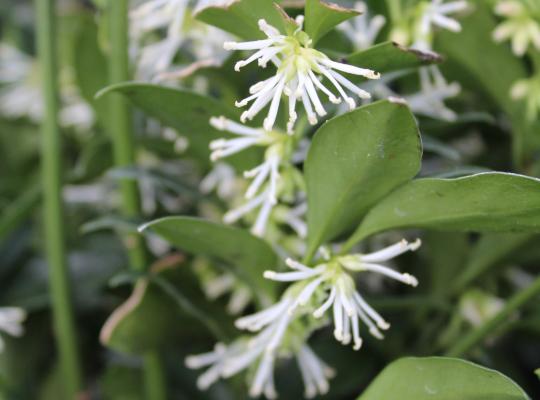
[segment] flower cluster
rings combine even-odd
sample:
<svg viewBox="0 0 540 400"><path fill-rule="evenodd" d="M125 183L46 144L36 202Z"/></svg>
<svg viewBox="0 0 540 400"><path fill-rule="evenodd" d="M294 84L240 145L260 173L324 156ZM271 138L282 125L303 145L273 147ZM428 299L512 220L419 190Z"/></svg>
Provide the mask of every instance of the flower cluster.
<svg viewBox="0 0 540 400"><path fill-rule="evenodd" d="M225 42L224 47L228 50L257 50L254 54L245 60L239 61L234 68L237 70L255 61L264 69L270 61L277 69L276 74L268 79L257 83L250 88L250 96L236 103L237 107L243 107L252 102L248 110L243 113L241 118L243 122L253 119L265 106L270 105L268 114L264 121L264 130L271 131L274 125L282 95L287 95L289 104L289 115L288 132L292 133L297 118L296 105L297 101L301 101L311 124L317 124L317 115L323 118L327 113L318 95L317 91L324 93L332 103L337 104L344 100L352 110L356 105L354 98L348 95L345 89L361 98L369 98L370 94L362 89L341 74L346 73L371 79L377 79L381 76L377 72L348 64L333 61L323 53L311 47L313 41L301 30L303 18L297 18L298 27L294 34L289 36L283 35L274 27L270 25L263 19L259 20L259 27L268 39L246 42ZM334 93L318 79L322 76L327 78L338 94Z"/></svg>
<svg viewBox="0 0 540 400"><path fill-rule="evenodd" d="M253 223L252 232L269 240L292 271L266 271L263 276L271 281L287 282L288 286L279 299L253 314L239 317L234 325L247 334L229 343L218 343L212 352L186 357L186 365L192 369L206 368L197 381L199 388L206 389L218 380L249 370L251 396L278 397L274 380L274 370L279 359L295 357L304 383L304 395L309 398L327 393L334 371L319 358L307 343L312 331L333 323L335 340L359 350L363 344L363 328L379 340L391 325L361 296L356 275L360 272L373 272L411 286L419 284L412 275L402 273L382 264L406 252L416 250L421 242L408 243L404 241L370 254L334 254L322 249L320 258L314 263L301 263L292 259L305 253L305 238L307 234L305 186L300 168L305 159L309 142L305 136L308 123L314 125L329 112L341 112L340 108L327 106L341 104L354 110L358 99L369 99L368 82L380 82L378 72L360 66L335 61L314 47L311 39L303 30L303 16L297 16L295 28L285 34L261 18L257 26L266 35L264 39L242 42L225 41L223 48L227 50L249 51L253 53L234 64L236 72L255 61L262 69L271 64L275 71L273 75L251 86L247 97L235 103L238 108L247 107L238 122L220 115L213 116L208 122L215 130L223 132L223 136L210 143L210 158L216 167L201 181L201 190L207 193L214 190L231 208L223 216L224 223L234 223L240 220ZM176 54L186 39L180 30L191 10L187 0L153 0L144 4L131 15L139 21L135 31L142 32L167 27L167 38L155 44L157 54L147 53L152 66L161 71L169 69ZM211 267L197 270L207 296L212 299L231 292L228 311L237 315L253 300L250 292L230 274L215 274ZM438 70L434 67L421 71L421 88L431 93L431 98L411 102L431 115L451 117L442 100L460 89L454 85L448 85ZM373 43L386 21L382 16L369 17L366 13L347 23L342 30L356 49L366 48ZM222 161L249 150L254 155L260 154L261 163L243 172L245 190L241 198L235 195L239 188L234 168ZM427 9L423 24L443 26L440 15L461 9L455 2L444 6L436 0ZM277 124L281 103L285 99L288 104L285 111L289 119L281 129ZM262 126L247 126L263 109L267 110ZM359 1L355 6L360 10L367 11L365 4ZM289 226L290 236L280 230L285 225ZM288 237L296 239L294 243L285 244ZM298 104L305 113L300 114Z"/></svg>
<svg viewBox="0 0 540 400"><path fill-rule="evenodd" d="M540 3L533 0L525 0L521 1L513 0L501 0L495 5L495 14L505 19L494 30L492 35L494 40L499 43L510 39L513 53L517 56L524 57L529 49L531 52L531 57L533 61L534 75L527 79L522 79L514 83L510 92L511 97L516 100L524 100L526 103L526 116L530 121L534 121L540 112L540 58L538 54L540 51Z"/></svg>
<svg viewBox="0 0 540 400"><path fill-rule="evenodd" d="M328 379L333 376L333 371L317 357L305 343L306 332L299 336L303 329L296 324L304 317L320 319L332 308L335 339L345 345L352 343L355 351L362 347L361 323L368 327L370 334L379 339L383 338L381 331L389 329L390 325L367 302L357 290L355 281L350 274L364 271L378 273L407 285L415 286L419 283L412 275L398 272L381 264L409 251L419 249L420 240L410 243L403 241L373 253L331 256L327 251L322 250L322 262L312 267L287 258L286 263L293 272L266 271L264 275L267 279L292 283L277 303L254 314L237 319L235 324L237 328L257 333L252 339L242 338L229 345L218 344L213 352L189 357L185 361L189 368L210 367L199 377L198 386L204 390L220 378L227 378L258 363L250 388L250 395L256 397L263 394L268 398L276 398L273 373L276 358L281 354L288 356L295 353L303 378L306 397L310 398L328 391Z"/></svg>

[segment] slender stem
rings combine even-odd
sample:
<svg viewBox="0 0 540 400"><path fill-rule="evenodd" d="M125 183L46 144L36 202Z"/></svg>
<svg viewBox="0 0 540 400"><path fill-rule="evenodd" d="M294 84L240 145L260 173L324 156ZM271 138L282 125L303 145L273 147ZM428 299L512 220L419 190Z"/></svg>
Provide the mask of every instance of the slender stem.
<svg viewBox="0 0 540 400"><path fill-rule="evenodd" d="M509 318L516 310L535 298L536 296L540 295L540 276L528 287L511 298L502 310L496 315L477 329L471 332L454 345L451 349L447 351L446 355L452 357L457 357L462 356L483 340L488 335L493 332L508 321Z"/></svg>
<svg viewBox="0 0 540 400"><path fill-rule="evenodd" d="M129 80L128 35L127 36L128 23L127 16L129 3L125 0L109 0L109 12L110 48L111 52L109 69L110 83L113 84ZM129 107L125 99L119 94L109 94L109 104L111 117L110 126L112 136L115 166L122 167L133 165L135 157L135 150L132 121ZM136 218L140 213L140 202L137 184L134 180L120 180L120 187L122 206L122 213L129 218ZM125 237L125 242L128 252L131 267L138 271L146 270L146 255L141 235L132 234Z"/></svg>
<svg viewBox="0 0 540 400"><path fill-rule="evenodd" d="M128 34L128 0L108 0L108 10L110 38L110 83L113 84L129 80L130 76L128 51L129 47ZM111 116L110 126L112 136L115 164L118 168L134 164L135 160L135 148L131 112L126 100L120 94L110 94L109 104ZM165 400L167 396L166 392L165 375L157 353L150 351L144 357L144 366L145 388L147 398L153 400ZM129 218L136 218L140 213L140 201L137 183L131 180L121 180L120 187L122 202L122 213ZM140 235L132 234L126 236L125 241L128 252L131 268L136 271L144 271L147 266L147 258L144 244Z"/></svg>
<svg viewBox="0 0 540 400"><path fill-rule="evenodd" d="M153 351L145 354L144 359L144 377L146 398L150 400L156 399L163 400L167 399L167 394L166 389L164 372L159 355L158 351Z"/></svg>
<svg viewBox="0 0 540 400"><path fill-rule="evenodd" d="M55 41L56 37L55 0L36 0L35 4L37 13L37 37L38 51L42 73L42 90L45 107L45 113L42 125L42 177L44 209L44 240L47 260L49 268L49 277L55 332L63 383L65 387L66 398L75 398L82 387L82 375L80 367L77 342L65 252L65 242L63 210L61 198L61 173L62 169L61 138L57 120L59 106L58 102L57 57Z"/></svg>

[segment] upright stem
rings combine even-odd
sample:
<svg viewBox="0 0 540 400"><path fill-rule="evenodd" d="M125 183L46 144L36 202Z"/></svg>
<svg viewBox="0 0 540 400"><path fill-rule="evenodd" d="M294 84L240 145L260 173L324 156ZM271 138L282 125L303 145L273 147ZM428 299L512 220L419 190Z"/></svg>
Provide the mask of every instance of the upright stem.
<svg viewBox="0 0 540 400"><path fill-rule="evenodd" d="M502 310L492 318L475 330L474 330L457 342L446 354L447 356L456 357L462 356L479 343L487 336L509 320L508 319L516 310L535 298L540 295L540 276L528 287L511 298Z"/></svg>
<svg viewBox="0 0 540 400"><path fill-rule="evenodd" d="M42 90L45 107L45 113L42 125L42 176L44 211L44 240L49 271L49 278L56 340L58 348L60 365L67 398L73 399L82 387L82 376L80 367L75 328L65 253L64 230L64 222L61 195L62 180L61 175L62 167L61 138L57 120L59 106L58 101L58 96L56 40L55 0L36 0L37 22L37 40L40 63L42 70Z"/></svg>
<svg viewBox="0 0 540 400"><path fill-rule="evenodd" d="M110 83L113 84L129 80L130 76L128 51L129 47L128 32L128 0L108 0L108 10L110 38ZM120 167L134 164L135 159L135 148L133 136L133 129L130 109L125 99L120 94L110 94L110 108L111 118L110 125L113 143L115 166ZM153 400L165 400L167 396L164 373L157 352L150 352L144 356L144 373L147 398ZM120 187L122 202L122 212L126 217L135 218L140 214L140 201L137 183L129 180L121 180ZM125 241L128 251L131 268L136 271L144 271L147 266L146 252L141 236L133 234L126 237Z"/></svg>
<svg viewBox="0 0 540 400"><path fill-rule="evenodd" d="M128 4L127 0L109 0L110 59L109 68L110 83L113 84L129 80L130 74L128 52ZM124 167L134 164L135 150L132 121L129 106L121 94L109 94L109 104L111 117L110 126L112 136L114 156L114 162L117 167ZM121 180L120 186L122 205L122 213L129 218L136 218L140 213L140 202L137 182L130 180ZM141 236L134 234L126 237L125 242L128 252L131 268L137 271L142 271L146 269L146 255Z"/></svg>

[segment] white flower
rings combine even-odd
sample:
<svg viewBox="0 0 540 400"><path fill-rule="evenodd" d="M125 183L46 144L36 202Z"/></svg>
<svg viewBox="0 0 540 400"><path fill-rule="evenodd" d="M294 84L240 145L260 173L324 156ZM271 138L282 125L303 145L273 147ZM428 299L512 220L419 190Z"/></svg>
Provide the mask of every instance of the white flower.
<svg viewBox="0 0 540 400"><path fill-rule="evenodd" d="M139 41L141 37L149 32L161 29L166 29L167 33L164 39L142 47L140 51L140 55L138 65L139 74L148 77L153 75L157 72L163 72L169 68L175 56L183 42L182 26L187 9L189 0L149 0L136 8L130 12L132 35L135 41Z"/></svg>
<svg viewBox="0 0 540 400"><path fill-rule="evenodd" d="M24 329L22 323L26 318L26 313L23 309L16 307L0 307L0 330L10 335L16 337L21 337L24 333ZM4 346L4 342L0 336L0 351L2 351Z"/></svg>
<svg viewBox="0 0 540 400"><path fill-rule="evenodd" d="M310 304L309 310L315 318L321 318L331 307L333 313L334 335L337 340L344 344L348 344L352 341L356 351L362 346L362 339L360 335L360 321L367 325L371 334L381 340L383 336L380 330L387 330L391 326L371 307L357 291L354 281L347 271L357 272L366 271L376 272L411 286L417 286L418 282L413 276L405 273L400 273L379 263L387 261L405 252L416 250L420 245L420 240L410 244L404 240L396 244L376 252L368 254L356 254L331 258L328 254L324 254L325 262L312 268L290 259L286 260L287 265L296 271L280 273L272 271L266 271L264 276L275 281L296 282L286 293L297 293L292 304L288 309L288 313L292 314L297 310ZM314 300L317 304L313 305Z"/></svg>
<svg viewBox="0 0 540 400"><path fill-rule="evenodd" d="M532 17L533 6L538 16L540 13L540 4L532 2L525 2L514 0L504 0L498 2L495 8L495 13L506 18L506 20L496 27L493 33L493 38L496 42L500 42L508 40L512 40L512 50L518 56L523 56L531 44L536 48L540 52L540 22Z"/></svg>
<svg viewBox="0 0 540 400"><path fill-rule="evenodd" d="M526 110L527 118L531 121L536 120L540 111L540 71L537 75L531 78L517 81L511 88L511 97L516 100L525 100L526 104Z"/></svg>
<svg viewBox="0 0 540 400"><path fill-rule="evenodd" d="M226 213L224 217L225 223L233 223L255 209L260 208L259 214L252 230L253 233L260 236L264 233L270 213L278 201L278 182L280 178L280 167L284 156L287 142L292 140L290 136L276 131L269 131L248 127L222 117L212 118L210 122L216 129L228 131L242 137L231 139L219 139L210 143L212 161L232 155L252 146L267 146L264 161L259 165L251 170L243 172L245 177L253 180L246 191L245 196L248 202L237 208Z"/></svg>
<svg viewBox="0 0 540 400"><path fill-rule="evenodd" d="M229 165L225 163L216 163L213 168L202 180L199 187L202 193L208 194L215 190L218 196L222 199L227 200L231 199L235 196L238 185L236 175L234 169Z"/></svg>
<svg viewBox="0 0 540 400"><path fill-rule="evenodd" d="M204 281L202 287L208 299L214 300L230 292L230 299L226 307L229 314L236 315L242 312L252 301L252 296L249 288L239 283L236 277L229 273L223 273L225 274L218 275Z"/></svg>
<svg viewBox="0 0 540 400"><path fill-rule="evenodd" d="M386 85L376 85L373 89L374 95L380 98L401 98L406 101L413 113L447 121L455 121L457 117L456 113L444 104L445 100L456 96L460 93L461 89L460 85L456 82L448 83L443 76L437 66L422 67L419 71L420 85L420 91L415 93L401 96L396 93Z"/></svg>
<svg viewBox="0 0 540 400"><path fill-rule="evenodd" d="M256 336L248 340L241 339L228 346L218 344L213 352L195 356L186 357L186 365L190 368L210 367L197 381L198 387L203 390L207 388L221 377L228 378L259 362L256 372L250 386L250 396L257 397L263 394L268 398L273 399L277 397L273 375L273 367L276 354L284 336L291 317L286 311L290 304L290 299L285 299L268 309L250 316L237 320L237 326L242 326L252 331L261 330Z"/></svg>
<svg viewBox="0 0 540 400"><path fill-rule="evenodd" d="M149 44L143 44L138 51L138 74L146 79L160 79L167 76L167 72L170 68L177 53L185 44L190 44L189 48L198 63L204 62L208 64L211 59L217 62L224 60L224 55L219 51L224 40L228 40L229 36L220 30L193 20L192 13L197 12L206 7L216 5L225 5L226 1L220 0L200 0L196 3L189 0L148 0L130 12L131 26L131 35L136 48L148 33L166 29L166 34L162 39Z"/></svg>
<svg viewBox="0 0 540 400"><path fill-rule="evenodd" d="M238 71L244 66L256 60L261 67L265 68L269 61L277 67L276 75L257 83L250 88L250 96L235 104L239 107L243 107L252 102L248 110L243 113L241 118L243 122L253 119L263 108L270 104L268 115L264 121L264 128L268 131L272 130L276 119L282 95L285 94L289 100L289 122L286 130L291 133L297 118L296 107L297 100L301 101L311 124L317 124L317 116L326 116L326 111L317 93L317 89L327 95L330 101L337 104L343 99L348 103L351 109L356 107L354 99L346 94L344 88L362 98L369 98L370 94L359 88L339 72L343 72L372 79L379 79L379 74L371 70L333 61L324 54L311 47L311 39L301 30L302 17L296 18L299 26L294 35L288 36L282 34L263 19L259 20L259 28L266 34L267 39L239 43L231 42L226 42L223 47L228 50L257 50L254 54L247 59L238 62L234 69ZM320 81L319 77L326 77L338 91L338 95L334 94Z"/></svg>
<svg viewBox="0 0 540 400"><path fill-rule="evenodd" d="M455 32L461 31L461 26L459 22L447 15L466 10L468 6L467 1L461 0L444 3L444 0L433 0L430 2L425 2L419 6L422 7L421 16L415 28L415 39L413 45L414 48L425 51L431 51L432 34L434 26L449 30Z"/></svg>
<svg viewBox="0 0 540 400"><path fill-rule="evenodd" d="M355 2L355 9L362 14L350 21L348 21L338 26L338 29L342 31L348 38L351 42L356 50L363 50L373 45L377 36L387 21L383 15L376 15L370 18L367 6L363 1Z"/></svg>
<svg viewBox="0 0 540 400"><path fill-rule="evenodd" d="M329 379L335 376L334 370L325 364L313 351L309 346L303 345L296 354L296 359L300 370L304 385L304 396L307 398L313 398L317 396L317 394L322 395L326 394L329 389Z"/></svg>
<svg viewBox="0 0 540 400"><path fill-rule="evenodd" d="M307 201L303 201L297 205L293 207L281 206L278 208L276 210L275 216L276 222L282 223L288 225L299 237L303 239L307 237L307 224L305 220L305 216L307 212Z"/></svg>

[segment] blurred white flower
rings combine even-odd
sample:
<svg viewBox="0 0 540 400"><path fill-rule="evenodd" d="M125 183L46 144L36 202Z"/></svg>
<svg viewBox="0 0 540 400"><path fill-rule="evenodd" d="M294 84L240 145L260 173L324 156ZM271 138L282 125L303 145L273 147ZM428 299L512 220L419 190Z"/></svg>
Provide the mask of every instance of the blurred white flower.
<svg viewBox="0 0 540 400"><path fill-rule="evenodd" d="M526 113L527 117L531 122L537 119L540 112L540 70L537 75L531 78L517 81L511 88L511 97L516 100L524 100L526 103Z"/></svg>
<svg viewBox="0 0 540 400"><path fill-rule="evenodd" d="M216 163L213 168L202 180L199 187L202 193L207 194L215 191L220 198L224 200L230 200L234 198L238 189L237 178L234 168L225 163Z"/></svg>
<svg viewBox="0 0 540 400"><path fill-rule="evenodd" d="M0 43L0 84L4 84L0 89L0 114L8 118L16 119L21 118L26 118L35 123L41 122L44 115L44 108L39 78L39 67L36 61L16 48L4 43ZM94 112L88 103L81 99L73 85L66 85L60 78L61 96L61 106L59 116L59 122L61 126L75 128L82 130L88 130L94 123Z"/></svg>
<svg viewBox="0 0 540 400"><path fill-rule="evenodd" d="M371 70L333 61L321 52L311 48L312 41L302 29L303 16L297 18L298 27L294 34L289 36L283 35L274 27L270 25L263 19L259 20L259 27L266 35L267 39L245 42L226 42L223 47L228 50L257 50L254 54L245 60L239 61L235 67L236 71L254 61L264 69L270 61L277 67L276 75L257 83L250 88L250 96L236 103L237 107L243 107L252 102L248 110L243 113L241 118L243 122L253 119L263 108L270 104L268 115L264 121L264 128L268 131L272 130L277 116L282 94L289 97L289 122L287 126L287 131L292 134L295 121L297 120L296 105L297 100L301 100L311 124L317 124L317 116L326 116L326 111L317 93L317 89L327 95L330 101L337 104L345 100L351 109L356 107L355 100L346 94L344 87L348 90L361 98L369 98L370 94L361 89L341 74L343 72L372 79L379 79L379 74ZM320 80L321 76L327 78L339 93L335 96Z"/></svg>
<svg viewBox="0 0 540 400"><path fill-rule="evenodd" d="M23 322L26 318L26 313L23 309L16 307L0 307L0 331L4 332L10 335L16 337L21 337L24 333L24 329L22 325ZM0 336L0 353L4 347L4 342Z"/></svg>
<svg viewBox="0 0 540 400"><path fill-rule="evenodd" d="M193 20L193 13L197 12L206 7L226 4L224 0L202 0L198 1L182 0L148 0L134 8L130 13L132 41L136 50L138 60L137 65L137 75L144 79L160 79L161 75L166 76L173 65L173 61L181 48L189 44L189 51L198 63L211 60L223 61L225 54L222 49L222 43L230 37L221 30ZM157 41L145 43L145 36L151 33L159 34L159 30L166 30L165 36Z"/></svg>
<svg viewBox="0 0 540 400"><path fill-rule="evenodd" d="M540 3L533 1L503 0L497 3L495 9L495 13L505 18L503 22L497 26L493 33L493 39L497 42L502 42L511 39L513 52L518 56L523 56L531 45L540 52L540 24L539 20L533 17L533 11L540 16Z"/></svg>
<svg viewBox="0 0 540 400"><path fill-rule="evenodd" d="M430 2L424 2L420 4L421 10L421 15L417 23L415 28L413 48L424 51L432 51L432 43L433 27L438 27L455 32L461 31L461 25L457 20L449 17L448 15L466 10L468 6L467 1L461 0L444 3L444 0L433 0Z"/></svg>
<svg viewBox="0 0 540 400"><path fill-rule="evenodd" d="M472 325L476 327L480 326L499 313L503 308L505 304L504 300L479 290L474 290L465 294L460 301L460 310L463 317Z"/></svg>
<svg viewBox="0 0 540 400"><path fill-rule="evenodd" d="M286 260L287 265L295 271L281 273L267 270L263 275L268 279L285 282L297 282L286 293L291 300L286 312L291 315L298 309L307 308L315 318L321 318L331 307L333 312L334 332L335 339L345 345L352 341L355 350L361 349L362 343L359 320L363 321L369 328L370 333L379 340L384 338L379 329L386 330L391 326L367 303L356 289L355 282L347 271L356 272L369 271L378 273L411 286L417 286L418 282L412 275L401 273L380 264L408 251L415 251L421 244L419 240L411 244L404 240L396 244L373 253L332 257L324 251L323 256L323 263L311 268L291 259Z"/></svg>
<svg viewBox="0 0 540 400"><path fill-rule="evenodd" d="M363 50L373 45L377 36L386 23L385 16L381 15L370 16L366 3L362 1L359 1L355 3L354 9L362 13L362 14L355 18L339 25L338 29L346 35L356 50Z"/></svg>

